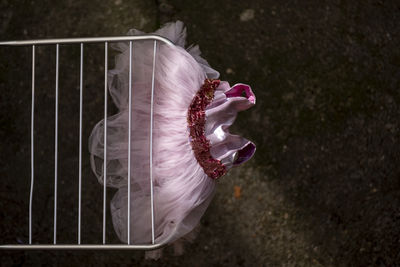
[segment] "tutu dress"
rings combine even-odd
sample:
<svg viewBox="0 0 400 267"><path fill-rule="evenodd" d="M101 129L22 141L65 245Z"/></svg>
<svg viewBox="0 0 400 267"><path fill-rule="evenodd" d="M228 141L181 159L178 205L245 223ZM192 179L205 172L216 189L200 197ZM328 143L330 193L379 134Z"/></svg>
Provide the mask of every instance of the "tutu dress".
<svg viewBox="0 0 400 267"><path fill-rule="evenodd" d="M219 73L210 67L206 60L201 57L198 45L185 48L186 29L181 21L167 24L154 33L167 38L173 42L175 46L158 43L155 64L153 120L153 147L154 225L155 243L173 243L189 236L199 223L213 196L217 179L226 173L231 167L246 162L255 153L255 144L243 138L229 133L229 127L234 121L238 111L246 110L255 104L255 96L249 86L244 84L237 84L232 87L226 82L217 80ZM150 190L150 149L150 109L153 63L154 41L134 41L133 45L132 88L129 88L129 45L125 43L116 43L112 47L120 52L116 58L115 69L108 71L109 90L111 97L119 112L107 118L107 159L106 163L107 175L106 183L117 190L111 201L111 210L113 225L116 233L122 242L127 242L128 155L128 93L132 89L131 163L130 226L130 244L148 244L152 241ZM91 155L91 166L100 183L104 182L103 172L104 128L104 121L100 121L94 128L89 139L89 148ZM128 35L144 34L134 29L129 31ZM159 253L149 252L148 256L158 258Z"/></svg>

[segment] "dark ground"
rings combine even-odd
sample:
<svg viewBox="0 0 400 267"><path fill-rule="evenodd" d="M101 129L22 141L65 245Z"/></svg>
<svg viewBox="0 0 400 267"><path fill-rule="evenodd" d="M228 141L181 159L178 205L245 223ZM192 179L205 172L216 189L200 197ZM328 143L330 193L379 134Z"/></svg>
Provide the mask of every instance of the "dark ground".
<svg viewBox="0 0 400 267"><path fill-rule="evenodd" d="M234 170L220 180L216 196L203 219L201 232L194 244L188 245L185 255L176 258L170 248L165 251L163 259L156 262L143 260L143 252L110 251L104 252L49 251L23 252L0 251L0 266L154 266L400 266L400 119L400 38L400 3L395 1L230 1L224 0L190 1L101 0L44 2L0 0L0 40L64 37L122 35L132 27L153 31L162 23L178 19L183 20L188 27L189 43L198 43L211 66L220 71L223 81L250 83L258 99L256 107L240 115L232 131L245 136L257 144L257 153L253 159L242 167ZM26 243L28 239L29 147L30 107L30 48L1 48L0 53L0 132L1 148L0 223L1 243ZM59 243L76 242L78 141L79 49L61 47L60 106L59 215ZM42 47L37 50L36 133L36 197L34 201L34 242L52 242L54 89L54 48ZM84 118L84 135L88 136L93 126L102 116L103 49L98 44L87 50L85 65ZM83 243L97 243L101 241L102 189L93 175L86 154L83 164ZM110 242L118 242L110 223L108 235ZM234 186L242 188L240 199L234 196Z"/></svg>

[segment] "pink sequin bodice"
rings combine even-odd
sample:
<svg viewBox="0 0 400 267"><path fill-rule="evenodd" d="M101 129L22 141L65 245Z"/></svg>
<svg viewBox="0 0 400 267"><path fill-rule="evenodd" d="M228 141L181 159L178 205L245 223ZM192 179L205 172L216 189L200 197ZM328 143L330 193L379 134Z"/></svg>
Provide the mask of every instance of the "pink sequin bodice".
<svg viewBox="0 0 400 267"><path fill-rule="evenodd" d="M196 159L209 177L216 179L225 174L230 167L246 162L251 158L255 151L255 144L241 136L230 134L229 130L229 126L233 124L238 112L245 110L255 105L256 98L250 87L244 84L237 84L232 87L224 81L206 79L203 85L193 99L188 111L188 120L190 140Z"/></svg>

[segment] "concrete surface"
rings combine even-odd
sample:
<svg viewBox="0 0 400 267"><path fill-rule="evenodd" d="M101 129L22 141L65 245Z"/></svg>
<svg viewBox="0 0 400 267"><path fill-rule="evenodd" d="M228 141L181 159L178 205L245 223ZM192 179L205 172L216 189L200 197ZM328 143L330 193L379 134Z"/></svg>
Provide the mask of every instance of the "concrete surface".
<svg viewBox="0 0 400 267"><path fill-rule="evenodd" d="M57 1L49 2L0 0L0 40L60 37L122 35L134 27L149 31L156 29L162 23L178 19L183 20L188 27L189 43L199 44L204 56L214 68L221 72L221 78L233 84L239 82L251 84L257 98L257 107L240 115L232 130L256 142L258 151L252 160L220 180L216 196L202 221L201 231L194 244L187 245L185 255L176 257L169 247L158 262L144 260L142 252L110 251L106 252L46 251L29 252L0 251L1 266L354 266L400 266L400 176L399 157L400 98L399 89L400 67L399 38L400 4L395 1L237 1L219 0L193 1L173 0ZM0 48L0 130L1 150L0 223L1 243L23 243L27 241L27 209L29 186L30 48ZM59 201L59 242L67 242L76 239L77 149L79 83L70 76L78 75L79 49L61 49L61 82L67 90L60 90L60 171L60 197L71 201ZM35 199L34 206L38 214L34 223L35 242L50 242L52 238L52 168L54 112L54 48L38 48L37 98L37 128L36 171L42 180L40 196ZM102 117L102 47L94 45L87 51L85 93L84 134L88 135L93 126ZM84 157L83 240L88 243L101 241L101 188L91 173L88 158ZM119 242L110 230L107 237L113 243Z"/></svg>

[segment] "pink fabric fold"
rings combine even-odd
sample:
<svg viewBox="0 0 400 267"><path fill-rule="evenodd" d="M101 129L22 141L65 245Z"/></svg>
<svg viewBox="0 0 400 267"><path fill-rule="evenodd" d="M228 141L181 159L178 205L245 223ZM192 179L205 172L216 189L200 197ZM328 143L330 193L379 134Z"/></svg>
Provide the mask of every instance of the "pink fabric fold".
<svg viewBox="0 0 400 267"><path fill-rule="evenodd" d="M220 160L228 169L235 165L241 164L249 160L255 152L256 148L254 143L240 136L231 134L229 131L229 127L234 123L238 112L246 110L255 105L256 99L251 87L245 84L237 84L232 87L229 86L229 82L221 82L220 86L216 89L213 102L206 108L206 123L205 130L206 138L210 141L211 147L210 152L214 159Z"/></svg>

